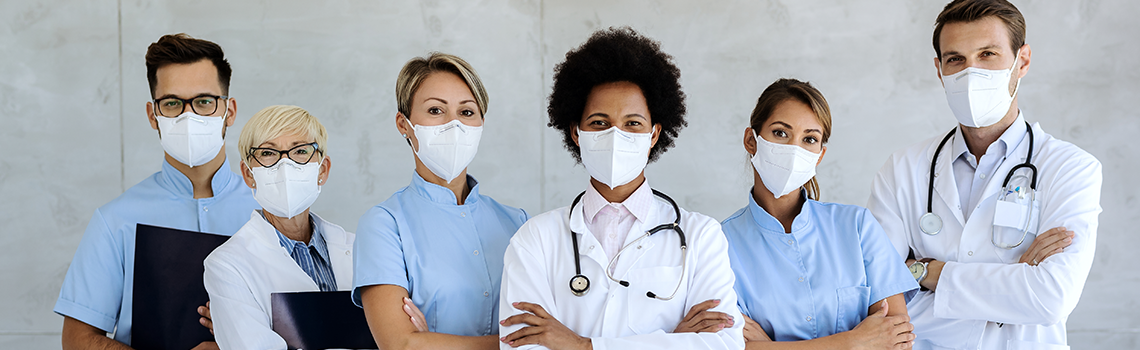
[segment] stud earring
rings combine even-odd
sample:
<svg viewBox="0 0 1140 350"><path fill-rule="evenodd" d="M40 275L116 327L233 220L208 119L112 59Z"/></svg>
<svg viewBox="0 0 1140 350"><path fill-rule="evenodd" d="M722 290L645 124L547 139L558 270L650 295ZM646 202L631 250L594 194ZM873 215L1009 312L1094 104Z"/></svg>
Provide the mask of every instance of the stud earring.
<svg viewBox="0 0 1140 350"><path fill-rule="evenodd" d="M407 138L408 138L407 134L402 134L402 137Z"/></svg>

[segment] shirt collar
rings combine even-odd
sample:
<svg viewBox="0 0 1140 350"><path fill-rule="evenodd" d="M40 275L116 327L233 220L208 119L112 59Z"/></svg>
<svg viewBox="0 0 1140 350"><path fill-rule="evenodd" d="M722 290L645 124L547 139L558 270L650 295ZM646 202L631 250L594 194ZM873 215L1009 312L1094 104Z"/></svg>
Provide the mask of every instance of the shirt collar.
<svg viewBox="0 0 1140 350"><path fill-rule="evenodd" d="M778 233L782 234L786 233L782 224L773 216L760 207L753 196L751 190L749 190L747 196L749 200L748 206L754 221L763 229L762 232ZM812 200L807 199L807 192L802 187L799 191L803 202L799 214L793 219L792 230L792 234L799 237L811 223L812 211Z"/></svg>
<svg viewBox="0 0 1140 350"><path fill-rule="evenodd" d="M593 222L597 214L607 205L620 205L630 212L639 221L646 222L652 208L653 200L653 194L647 179L624 201L619 203L609 203L592 184L588 185L582 202L584 213L589 222Z"/></svg>
<svg viewBox="0 0 1140 350"><path fill-rule="evenodd" d="M428 182L420 176L417 172L413 171L413 177L411 185L412 189L423 197L433 202L440 204L445 204L456 205L457 199L453 191L445 187L432 183ZM467 175L466 179L470 190L463 204L468 205L476 203L479 197L479 189L477 180L472 175Z"/></svg>
<svg viewBox="0 0 1140 350"><path fill-rule="evenodd" d="M187 176L172 166L168 161L164 160L162 163L159 180L160 185L181 197L190 198L194 196L193 184ZM211 180L211 184L215 197L224 189L231 185L234 181L238 181L238 175L230 170L228 159L227 157L220 168L216 171Z"/></svg>
<svg viewBox="0 0 1140 350"><path fill-rule="evenodd" d="M998 147L996 151L1001 153L1004 158L1009 158L1012 153L1024 138L1026 134L1024 126L1025 120L1020 111L1014 122L1006 129L996 141L987 148L986 154L991 153L989 148ZM952 149L955 159L962 157L969 160L969 150L965 142L960 126L956 128ZM977 158L970 164L976 167Z"/></svg>
<svg viewBox="0 0 1140 350"><path fill-rule="evenodd" d="M327 254L327 248L325 240L313 215L310 212L310 224L313 230L312 235L308 244L288 238L278 230L274 229L277 236L282 247L289 251L293 250L295 246L300 245L309 248L315 248L318 253L325 261L329 261ZM262 217L264 220L264 213L262 212Z"/></svg>

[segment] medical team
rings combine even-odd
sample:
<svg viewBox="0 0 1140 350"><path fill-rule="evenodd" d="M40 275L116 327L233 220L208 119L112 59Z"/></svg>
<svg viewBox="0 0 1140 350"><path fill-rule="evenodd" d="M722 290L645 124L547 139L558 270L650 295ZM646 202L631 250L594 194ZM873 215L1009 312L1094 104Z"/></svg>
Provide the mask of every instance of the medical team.
<svg viewBox="0 0 1140 350"><path fill-rule="evenodd" d="M567 152L590 173L585 189L568 205L533 217L480 193L477 179L466 171L478 148L490 98L474 68L460 57L438 53L410 59L397 76L395 125L416 161L411 183L363 215L355 235L309 211L333 167L326 129L314 115L296 106L270 106L253 115L239 133L240 175L230 171L223 140L237 113L236 98L228 96L231 69L218 44L181 34L164 36L147 48L146 63L152 97L145 110L166 154L161 170L95 211L68 271L54 310L64 317L62 341L64 349L130 349L135 228L138 223L233 236L206 259L204 280L211 302L199 308L203 326L213 329L218 343L201 343L196 349L285 349L285 341L272 331L269 295L274 292L350 290L380 349L465 348L603 349L608 348L747 349L1067 349L1066 320L1078 301L1094 257L1102 168L1094 156L1045 132L1018 109L1017 90L1032 58L1023 15L1007 0L954 0L935 18L933 63L958 126L892 154L874 179L868 207L821 202L815 170L825 154L832 129L831 110L823 94L809 83L781 78L763 91L742 134L754 181L746 206L722 222L682 208L669 195L650 187L643 168L673 147L687 121L679 69L656 41L625 27L597 31L556 66L548 106L549 126L560 132Z"/></svg>

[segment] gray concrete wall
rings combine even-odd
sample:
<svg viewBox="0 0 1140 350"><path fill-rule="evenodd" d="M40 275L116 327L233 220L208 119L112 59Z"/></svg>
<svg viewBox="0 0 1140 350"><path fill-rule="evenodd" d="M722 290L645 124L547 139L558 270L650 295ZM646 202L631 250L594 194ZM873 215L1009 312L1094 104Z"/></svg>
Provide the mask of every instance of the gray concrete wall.
<svg viewBox="0 0 1140 350"><path fill-rule="evenodd" d="M755 99L765 86L780 76L811 80L829 99L834 115L834 133L819 172L825 201L865 205L872 177L891 151L949 129L954 123L932 65L931 29L943 1L617 1L607 0L557 1L513 0L455 1L152 1L0 1L0 148L6 151L0 162L0 279L0 349L58 349L61 317L51 312L66 270L92 211L159 168L162 149L143 112L149 96L142 59L147 45L163 34L184 32L222 44L234 69L231 95L238 99L237 131L254 112L272 104L295 104L314 112L329 129L333 172L313 210L353 231L362 213L409 182L413 166L410 151L395 130L394 78L405 60L434 50L457 54L476 66L492 98L480 154L469 167L488 195L534 214L568 204L589 177L562 148L559 135L546 127L545 104L554 65L595 29L627 24L660 41L680 66L690 114L676 147L647 169L651 182L690 209L723 219L744 204L752 175L739 139ZM1139 246L1138 186L1125 179L1137 173L1140 157L1126 143L1140 133L1140 117L1132 104L1140 92L1139 2L1130 0L1062 1L1020 0L1035 58L1019 92L1023 112L1057 137L1076 143L1100 159L1105 167L1098 255L1079 305L1068 321L1073 348L1140 348L1140 272L1130 257ZM226 144L231 159L236 159L236 136Z"/></svg>

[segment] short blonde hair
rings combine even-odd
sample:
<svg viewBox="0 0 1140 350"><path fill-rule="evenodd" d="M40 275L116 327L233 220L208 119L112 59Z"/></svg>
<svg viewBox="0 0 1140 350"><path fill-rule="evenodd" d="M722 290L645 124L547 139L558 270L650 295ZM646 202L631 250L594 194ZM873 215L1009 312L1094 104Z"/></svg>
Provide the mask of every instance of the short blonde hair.
<svg viewBox="0 0 1140 350"><path fill-rule="evenodd" d="M243 127L239 137L238 148L242 155L242 159L249 165L252 158L251 148L257 147L266 142L284 135L293 134L314 138L322 156L327 155L328 148L327 143L327 132L325 128L317 119L304 109L296 106L276 105L265 108L253 115Z"/></svg>
<svg viewBox="0 0 1140 350"><path fill-rule="evenodd" d="M398 111L409 117L414 94L421 84L430 74L438 72L447 72L455 74L463 79L471 91L482 115L486 114L488 102L488 96L484 87L475 71L465 60L453 55L436 52L432 52L427 58L417 57L408 61L401 70L397 78L395 90L396 94Z"/></svg>

